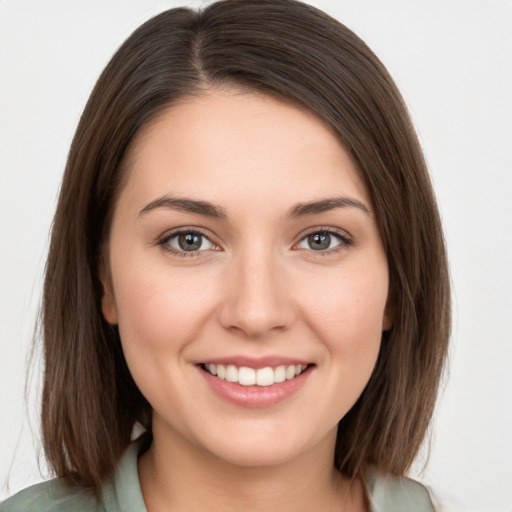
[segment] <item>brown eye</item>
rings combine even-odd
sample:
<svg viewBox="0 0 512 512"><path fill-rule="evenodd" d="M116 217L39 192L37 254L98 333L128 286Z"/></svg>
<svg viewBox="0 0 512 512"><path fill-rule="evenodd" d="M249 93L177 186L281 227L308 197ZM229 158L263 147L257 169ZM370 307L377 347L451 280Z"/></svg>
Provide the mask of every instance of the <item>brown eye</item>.
<svg viewBox="0 0 512 512"><path fill-rule="evenodd" d="M178 236L178 244L180 249L187 251L191 251L200 250L202 243L202 236L194 233L189 233L187 234L182 234Z"/></svg>

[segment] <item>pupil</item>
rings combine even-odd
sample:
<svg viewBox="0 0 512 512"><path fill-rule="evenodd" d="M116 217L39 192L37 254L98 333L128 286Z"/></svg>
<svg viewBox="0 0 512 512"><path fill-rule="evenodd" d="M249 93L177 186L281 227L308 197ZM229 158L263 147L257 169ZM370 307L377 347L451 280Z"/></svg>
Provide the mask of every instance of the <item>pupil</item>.
<svg viewBox="0 0 512 512"><path fill-rule="evenodd" d="M201 246L201 235L190 233L186 234L183 234L179 236L178 242L181 249L185 251L193 251L199 249Z"/></svg>
<svg viewBox="0 0 512 512"><path fill-rule="evenodd" d="M308 241L311 248L315 250L321 250L328 249L330 245L331 239L330 235L326 233L316 233L309 236Z"/></svg>

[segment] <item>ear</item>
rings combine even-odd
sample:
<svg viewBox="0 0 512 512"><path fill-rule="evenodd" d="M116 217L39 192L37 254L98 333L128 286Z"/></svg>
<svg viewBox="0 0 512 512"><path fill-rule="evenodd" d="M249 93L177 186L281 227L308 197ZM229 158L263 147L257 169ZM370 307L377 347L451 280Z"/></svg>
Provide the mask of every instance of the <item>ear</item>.
<svg viewBox="0 0 512 512"><path fill-rule="evenodd" d="M388 296L387 302L385 308L383 316L382 329L384 331L389 331L393 326L394 316L394 303L391 297L392 296Z"/></svg>
<svg viewBox="0 0 512 512"><path fill-rule="evenodd" d="M118 318L117 309L114 296L111 275L107 264L103 260L100 264L99 273L100 280L102 287L101 307L104 318L110 324L115 326L118 322Z"/></svg>

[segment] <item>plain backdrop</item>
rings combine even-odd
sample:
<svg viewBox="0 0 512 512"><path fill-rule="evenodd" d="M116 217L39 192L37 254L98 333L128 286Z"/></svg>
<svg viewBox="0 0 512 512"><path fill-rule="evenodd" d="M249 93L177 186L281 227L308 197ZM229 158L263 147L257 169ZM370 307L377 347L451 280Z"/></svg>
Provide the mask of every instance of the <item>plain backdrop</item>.
<svg viewBox="0 0 512 512"><path fill-rule="evenodd" d="M453 286L454 320L449 371L433 424L430 461L425 471L413 474L429 485L444 504L443 510L511 512L512 508L512 7L511 0L402 0L327 0L310 2L337 17L365 40L389 68L410 107L430 167L445 226ZM81 112L95 80L114 51L139 24L160 11L178 5L200 6L202 1L124 0L52 0L48 1L0 0L0 499L42 478L37 461L38 449L37 392L40 366L37 357L26 399L24 391L27 361L40 293L49 230L68 147Z"/></svg>

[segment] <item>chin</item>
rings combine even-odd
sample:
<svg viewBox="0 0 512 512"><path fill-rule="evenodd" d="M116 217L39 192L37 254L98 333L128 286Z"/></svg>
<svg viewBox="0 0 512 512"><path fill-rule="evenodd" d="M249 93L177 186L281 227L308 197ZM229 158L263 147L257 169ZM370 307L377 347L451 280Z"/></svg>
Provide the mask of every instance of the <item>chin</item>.
<svg viewBox="0 0 512 512"><path fill-rule="evenodd" d="M215 455L229 465L241 467L273 467L281 465L291 460L297 455L297 451L291 448L279 447L270 444L266 446L241 446L231 445L225 449L217 449Z"/></svg>
<svg viewBox="0 0 512 512"><path fill-rule="evenodd" d="M264 427L255 425L250 431L240 432L231 432L227 435L216 438L210 437L203 447L217 458L231 465L243 467L268 467L281 465L296 458L312 449L315 444L311 439L290 435L289 429L283 429L278 433L266 431Z"/></svg>

